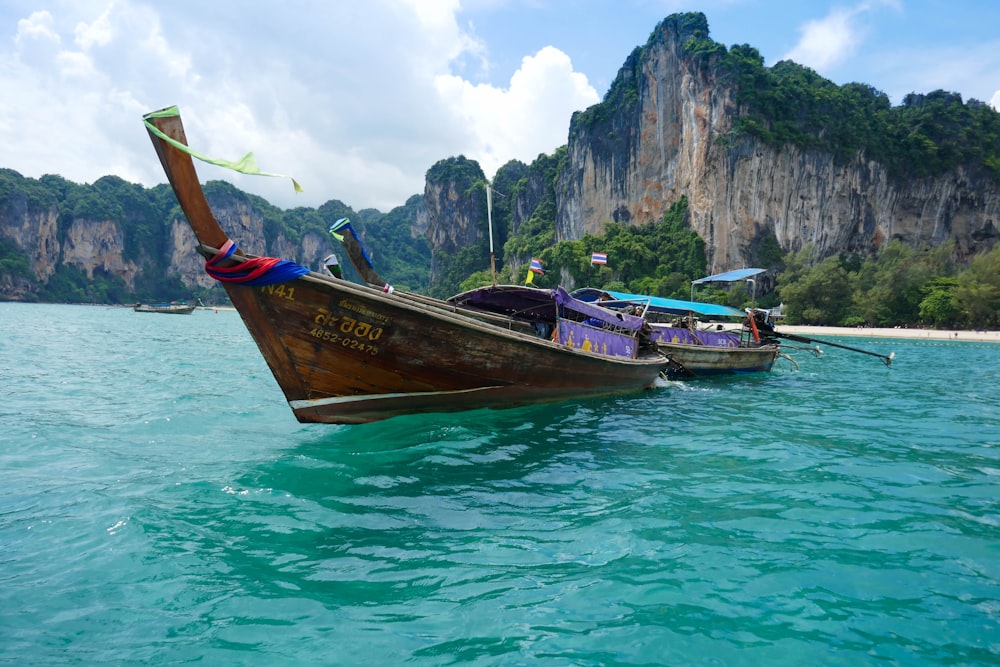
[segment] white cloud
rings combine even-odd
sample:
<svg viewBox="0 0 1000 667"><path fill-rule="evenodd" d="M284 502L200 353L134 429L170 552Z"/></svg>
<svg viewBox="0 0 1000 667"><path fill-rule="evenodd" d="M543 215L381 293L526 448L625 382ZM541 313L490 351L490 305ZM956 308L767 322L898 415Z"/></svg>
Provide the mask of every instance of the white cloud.
<svg viewBox="0 0 1000 667"><path fill-rule="evenodd" d="M528 161L565 143L571 113L599 100L596 92L563 52L549 47L525 58L504 89L483 83L490 67L488 49L472 30L457 23L460 0L372 0L362 3L312 3L291 11L280 5L229 2L124 0L67 3L37 0L46 9L8 23L17 33L4 35L4 18L11 10L0 10L0 165L34 178L51 172L83 184L111 174L149 186L166 181L140 122L142 113L175 104L181 107L189 142L202 153L231 160L253 150L263 171L291 174L307 189L296 196L287 181L244 176L199 164L202 180L225 179L282 207L315 206L336 198L355 208L373 207L386 211L423 191L425 172L438 160L461 154L479 161L488 174L513 157Z"/></svg>
<svg viewBox="0 0 1000 667"><path fill-rule="evenodd" d="M449 107L457 109L466 123L472 128L474 139L467 156L478 161L489 178L498 168L511 159L518 159L530 164L540 153L551 153L566 141L571 114L599 102L599 95L582 74L574 71L568 55L553 47L547 46L534 55L523 58L520 69L512 75L508 89L501 89L485 84L473 84L455 75L442 75L437 78L437 88Z"/></svg>
<svg viewBox="0 0 1000 667"><path fill-rule="evenodd" d="M852 7L834 7L825 18L806 22L800 29L801 36L799 42L781 59L788 59L821 72L826 71L839 65L855 54L868 32L867 26L860 21L865 14L883 6L901 10L898 0L874 0L858 4Z"/></svg>
<svg viewBox="0 0 1000 667"><path fill-rule="evenodd" d="M819 71L835 66L850 56L855 50L860 40L854 21L855 11L837 8L823 19L807 22L801 29L801 38L797 45L783 57Z"/></svg>
<svg viewBox="0 0 1000 667"><path fill-rule="evenodd" d="M50 12L46 11L36 11L30 15L28 19L22 19L18 21L17 30L15 37L15 44L20 46L31 40L49 40L58 44L60 40L59 35L55 32L53 18Z"/></svg>
<svg viewBox="0 0 1000 667"><path fill-rule="evenodd" d="M75 35L75 42L81 49L86 50L94 46L106 46L113 38L113 31L109 15L115 4L110 4L104 12L93 21L89 23L82 22L77 25L74 31Z"/></svg>
<svg viewBox="0 0 1000 667"><path fill-rule="evenodd" d="M993 95L989 103L995 110L1000 111L1000 90L997 90Z"/></svg>
<svg viewBox="0 0 1000 667"><path fill-rule="evenodd" d="M63 51L56 56L56 61L59 66L60 73L63 79L91 79L99 76L91 59L84 53L79 52Z"/></svg>

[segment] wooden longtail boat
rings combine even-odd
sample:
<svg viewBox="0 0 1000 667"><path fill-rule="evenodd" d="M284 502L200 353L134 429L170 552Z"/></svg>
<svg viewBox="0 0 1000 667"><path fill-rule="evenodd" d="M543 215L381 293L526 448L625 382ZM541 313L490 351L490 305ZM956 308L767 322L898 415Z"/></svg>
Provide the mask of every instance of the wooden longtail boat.
<svg viewBox="0 0 1000 667"><path fill-rule="evenodd" d="M133 306L134 312L151 313L178 314L190 314L196 309L196 305L182 304L171 304L167 303L161 304L144 304L138 303Z"/></svg>
<svg viewBox="0 0 1000 667"><path fill-rule="evenodd" d="M718 375L769 372L781 350L779 344L773 339L765 338L752 324L747 314L724 305L671 299L587 288L573 293L576 297L593 302L606 295L604 303L607 307L619 309L641 308L644 315L650 318L651 336L660 350L674 362L666 374L672 379ZM738 329L720 330L718 324L696 326L697 317L734 319L743 323ZM674 320L673 323L655 321L658 316Z"/></svg>
<svg viewBox="0 0 1000 667"><path fill-rule="evenodd" d="M392 290L372 270L362 273L366 286L316 273L287 261L249 256L239 252L213 215L197 177L179 115L173 108L145 115L146 126L170 184L208 260L205 269L220 280L255 341L297 419L302 422L365 423L410 413L458 411L485 407L501 408L638 391L651 386L670 363L649 340L645 320L580 302L561 289L545 290L515 286L496 286L460 295L449 302ZM363 251L351 234L344 234L345 247L353 262Z"/></svg>
<svg viewBox="0 0 1000 667"><path fill-rule="evenodd" d="M887 366L891 366L895 353L886 355L834 342L775 331L769 311L753 307L744 312L724 305L632 294L588 288L574 291L573 296L588 302L600 302L607 308L639 312L648 319L652 338L672 363L664 374L670 379L727 374L739 374L769 372L779 356L798 366L782 349L781 340L787 340L800 343L816 343L877 357ZM694 284L710 282L732 282L744 280L755 283L753 276L763 273L764 269L747 268L718 274L692 281L692 297ZM735 328L713 323L698 324L698 319L703 317L713 320L732 320L741 323ZM823 352L817 347L809 350L818 356ZM662 321L672 318L672 323Z"/></svg>
<svg viewBox="0 0 1000 667"><path fill-rule="evenodd" d="M701 331L684 327L673 327L653 324L654 336L660 350L679 366L670 371L671 377L701 377L713 375L758 373L771 371L780 351L780 346L773 342L757 342L750 340L741 331Z"/></svg>

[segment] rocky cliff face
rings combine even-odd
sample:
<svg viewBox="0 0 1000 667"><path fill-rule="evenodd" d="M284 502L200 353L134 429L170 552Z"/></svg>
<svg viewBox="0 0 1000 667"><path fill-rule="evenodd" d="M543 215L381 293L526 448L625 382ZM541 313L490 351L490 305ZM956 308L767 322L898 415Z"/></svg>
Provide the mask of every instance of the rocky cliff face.
<svg viewBox="0 0 1000 667"><path fill-rule="evenodd" d="M331 242L329 237L313 232L304 233L298 244L290 240L284 234L280 234L268 244L264 229L264 218L248 199L240 196L223 195L207 197L216 219L229 236L238 243L241 250L249 254L277 257L297 262L317 271L321 269L321 261L331 250ZM179 218L171 222L168 264L168 274L178 274L185 285L209 288L218 286L217 282L204 271L205 259L194 250L197 246L196 237L185 219Z"/></svg>
<svg viewBox="0 0 1000 667"><path fill-rule="evenodd" d="M786 146L775 148L752 138L722 141L739 113L735 89L721 82L716 72L685 53L684 44L692 35L689 24L669 18L659 25L644 49L637 49L622 68L619 85L637 91L637 96L598 120L578 113L571 124L567 167L560 176L556 240L577 239L585 233L599 233L604 221L641 224L659 220L670 205L683 195L688 197L693 229L706 241L709 269L718 271L753 265L758 242L772 234L784 251L797 250L812 242L821 257L842 251L871 252L895 237L915 246L936 245L953 238L961 257L989 248L999 239L1000 189L991 179L959 169L939 177L905 181L891 179L884 167L860 153L848 164L836 164L829 154Z"/></svg>
<svg viewBox="0 0 1000 667"><path fill-rule="evenodd" d="M426 184L424 195L424 212L420 217L426 220L426 237L433 248L437 251L452 254L465 247L475 244L481 237L481 228L482 206L475 197L468 196L464 191L465 182L446 181Z"/></svg>
<svg viewBox="0 0 1000 667"><path fill-rule="evenodd" d="M74 219L68 227L62 251L62 263L79 269L92 280L96 270L122 278L128 288L132 289L137 271L137 266L123 256L124 234L119 223L107 220ZM52 266L45 266L46 271L51 270Z"/></svg>
<svg viewBox="0 0 1000 667"><path fill-rule="evenodd" d="M429 172L422 200L422 211L418 211L416 226L425 226L425 236L432 250L430 280L431 286L449 282L445 276L450 273L461 250L479 244L486 236L486 217L485 190L477 185L485 179L478 164L461 157L444 160L433 166Z"/></svg>
<svg viewBox="0 0 1000 667"><path fill-rule="evenodd" d="M54 273L61 250L61 245L58 239L58 208L54 205L33 205L23 192L12 191L5 201L0 201L0 240L5 239L27 256L31 270L39 280L45 281Z"/></svg>
<svg viewBox="0 0 1000 667"><path fill-rule="evenodd" d="M188 287L215 288L219 285L204 272L204 260L195 250L198 242L185 219L179 218L169 222L165 245L156 258L131 258L126 250L124 223L106 219L98 220L61 214L64 231L60 234L60 214L57 205L33 203L21 190L9 189L5 197L0 198L0 249L6 245L26 257L32 276L7 273L0 274L0 299L16 300L29 299L63 266L76 268L92 280L98 274L120 278L130 292L135 288L136 280L144 271L154 271L157 279L176 275ZM264 219L247 198L240 196L224 195L209 197L210 204L224 229L249 253L282 257L319 270L321 259L330 252L331 240L328 236L309 231L296 243L279 234L268 246L264 231Z"/></svg>
<svg viewBox="0 0 1000 667"><path fill-rule="evenodd" d="M22 251L28 260L31 271L42 284L53 275L60 264L78 269L92 280L96 271L120 277L131 290L137 271L137 265L123 256L124 234L121 226L117 221L75 218L70 221L60 242L58 208L53 205L33 205L22 192L14 192L0 207L0 237ZM7 298L20 298L35 290L31 280L26 277L0 286L0 296Z"/></svg>

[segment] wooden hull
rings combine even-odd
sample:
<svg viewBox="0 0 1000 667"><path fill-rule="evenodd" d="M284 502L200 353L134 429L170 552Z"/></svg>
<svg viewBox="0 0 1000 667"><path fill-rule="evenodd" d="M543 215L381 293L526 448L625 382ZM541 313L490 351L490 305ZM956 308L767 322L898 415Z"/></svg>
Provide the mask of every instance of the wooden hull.
<svg viewBox="0 0 1000 667"><path fill-rule="evenodd" d="M176 305L162 306L137 304L133 308L134 312L173 314L190 314L196 309L196 305Z"/></svg>
<svg viewBox="0 0 1000 667"><path fill-rule="evenodd" d="M778 345L766 345L758 347L739 347L731 348L661 342L657 343L660 350L684 368L670 373L671 377L695 377L726 374L737 374L769 372L772 368L779 351Z"/></svg>
<svg viewBox="0 0 1000 667"><path fill-rule="evenodd" d="M384 294L378 290L313 273L290 282L267 287L225 286L266 360L297 419L302 422L363 423L411 413L459 411L486 407L498 408L636 391L652 386L667 363L663 358L634 359L605 357L562 346L551 341L504 328L402 294Z"/></svg>
<svg viewBox="0 0 1000 667"><path fill-rule="evenodd" d="M568 340L565 346L537 333L533 323L496 313L474 313L442 301L392 291L372 272L362 274L374 287L298 270L265 286L251 286L227 279L222 283L260 350L297 419L302 422L363 423L411 413L456 411L487 407L499 408L636 391L652 386L670 361L653 349L640 354L638 327L602 312L616 326L593 328L592 339L601 342L602 354ZM146 115L147 127L165 173L190 224L208 256L232 244L212 213L195 172L179 116L174 108ZM562 326L555 316L571 297L556 290L549 308L556 335L570 331L588 335L581 317ZM252 260L238 253L223 258L231 271ZM514 287L499 291L504 296L519 288L538 298L543 292ZM614 342L624 342L626 346L608 354ZM360 254L359 246L349 245L347 251Z"/></svg>

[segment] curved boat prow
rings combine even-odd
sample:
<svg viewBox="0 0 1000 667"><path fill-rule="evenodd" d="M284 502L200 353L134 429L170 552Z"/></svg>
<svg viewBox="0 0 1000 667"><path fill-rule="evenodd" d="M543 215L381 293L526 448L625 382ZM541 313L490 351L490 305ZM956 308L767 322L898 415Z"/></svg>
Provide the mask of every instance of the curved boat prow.
<svg viewBox="0 0 1000 667"><path fill-rule="evenodd" d="M180 115L174 106L144 115L148 132L165 173L179 203L200 243L213 248L221 248L228 239L211 210L198 179L191 155L172 145L169 140L187 147L187 141ZM153 128L164 135L160 136Z"/></svg>

